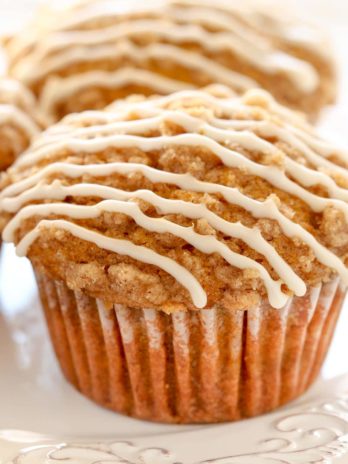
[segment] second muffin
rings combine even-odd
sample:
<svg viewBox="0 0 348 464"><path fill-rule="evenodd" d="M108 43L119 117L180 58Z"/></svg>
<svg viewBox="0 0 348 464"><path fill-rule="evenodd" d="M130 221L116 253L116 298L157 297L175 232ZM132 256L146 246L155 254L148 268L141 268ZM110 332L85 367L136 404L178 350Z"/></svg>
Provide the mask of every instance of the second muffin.
<svg viewBox="0 0 348 464"><path fill-rule="evenodd" d="M199 88L214 83L224 84L240 93L259 86L268 90L283 104L305 112L315 118L323 107L333 102L336 94L335 68L327 38L314 27L298 18L282 4L280 8L263 1L210 0L149 0L143 3L136 0L90 0L76 2L69 8L58 10L54 7L37 16L36 21L11 39L7 45L11 75L29 86L38 97L42 108L53 121L73 112L104 107L112 101L137 93L146 95L171 93L182 89Z"/></svg>

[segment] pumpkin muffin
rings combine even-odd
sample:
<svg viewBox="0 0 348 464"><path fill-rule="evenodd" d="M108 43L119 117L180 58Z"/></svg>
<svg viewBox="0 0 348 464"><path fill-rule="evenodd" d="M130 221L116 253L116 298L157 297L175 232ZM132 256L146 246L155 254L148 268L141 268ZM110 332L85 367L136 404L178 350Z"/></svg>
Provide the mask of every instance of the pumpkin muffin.
<svg viewBox="0 0 348 464"><path fill-rule="evenodd" d="M166 94L185 89L200 88L213 83L225 84L240 93L250 88L263 87L272 93L281 103L306 113L312 118L317 116L321 108L334 101L336 90L335 71L327 38L312 26L307 24L275 5L269 6L269 2L188 0L150 0L142 3L137 0L93 0L73 3L69 8L47 8L39 14L33 23L6 43L11 75L30 87L38 97L42 107L53 122L70 113L90 109L100 109L115 100L136 93L145 95Z"/></svg>
<svg viewBox="0 0 348 464"><path fill-rule="evenodd" d="M193 90L156 98L129 98L105 110L70 115L41 135L28 152L11 167L3 179L0 203L4 241L15 242L19 256L28 255L34 268L47 321L56 353L66 378L87 397L108 408L137 418L172 423L206 423L236 420L265 413L296 398L308 388L316 378L326 354L342 304L348 279L347 259L348 245L348 191L347 154L322 140L301 117L276 103L264 90L250 90L240 98L221 88L203 91Z"/></svg>
<svg viewBox="0 0 348 464"><path fill-rule="evenodd" d="M14 80L5 78L0 78L0 171L7 169L14 161L28 146L32 138L39 134L39 121L36 114L35 99L31 92L20 83Z"/></svg>

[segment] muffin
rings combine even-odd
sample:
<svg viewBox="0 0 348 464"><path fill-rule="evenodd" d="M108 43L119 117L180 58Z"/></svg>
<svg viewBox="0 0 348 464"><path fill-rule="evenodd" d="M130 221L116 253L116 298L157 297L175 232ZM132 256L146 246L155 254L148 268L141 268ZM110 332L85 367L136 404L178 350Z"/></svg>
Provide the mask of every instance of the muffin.
<svg viewBox="0 0 348 464"><path fill-rule="evenodd" d="M249 90L245 95L232 97L220 87L219 92L190 90L159 98L131 98L106 110L70 115L41 135L25 155L5 174L0 202L4 240L16 243L18 256L28 255L35 272L52 341L65 376L80 392L103 406L137 418L170 423L207 423L236 420L265 413L298 397L315 381L331 340L348 282L347 256L348 248L348 194L347 155L321 139L302 117L281 106L264 90Z"/></svg>
<svg viewBox="0 0 348 464"><path fill-rule="evenodd" d="M31 92L20 83L14 80L5 78L0 78L0 171L7 169L13 162L28 146L32 138L38 135L40 124L36 114L35 99Z"/></svg>
<svg viewBox="0 0 348 464"><path fill-rule="evenodd" d="M46 9L38 15L34 23L7 42L11 75L30 87L39 98L42 107L53 122L72 112L93 109L100 109L115 100L136 93L146 95L159 94L164 95L185 89L199 88L215 83L226 85L240 93L255 87L262 87L268 90L283 104L302 111L314 119L324 106L333 102L336 91L335 71L327 38L310 25L306 24L281 7L263 2L184 0L150 0L146 2L123 0L115 2L95 0L91 1L74 2L70 8Z"/></svg>

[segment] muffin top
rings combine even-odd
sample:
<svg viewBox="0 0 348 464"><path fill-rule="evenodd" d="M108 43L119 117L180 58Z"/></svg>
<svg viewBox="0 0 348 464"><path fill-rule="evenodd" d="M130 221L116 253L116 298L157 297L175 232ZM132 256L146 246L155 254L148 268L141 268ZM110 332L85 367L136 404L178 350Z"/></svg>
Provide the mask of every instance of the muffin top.
<svg viewBox="0 0 348 464"><path fill-rule="evenodd" d="M166 97L150 98L132 97L103 111L92 111L70 115L41 135L25 155L20 157L2 178L0 206L4 240L16 242L18 255L28 255L37 271L65 281L71 289L80 290L111 303L125 304L137 308L151 307L168 312L177 310L219 306L236 309L252 308L265 299L275 308L282 308L293 295L303 296L309 286L315 286L339 276L344 284L348 284L348 271L345 265L348 249L348 191L347 154L322 140L301 116L281 106L264 90L251 90L239 98L223 87L213 87L204 91L182 91Z"/></svg>
<svg viewBox="0 0 348 464"><path fill-rule="evenodd" d="M229 86L239 92L260 86L272 92L279 101L312 114L333 100L335 93L335 74L327 39L313 27L281 9L264 1L153 0L142 2L135 0L93 0L73 3L69 8L43 10L34 22L7 43L11 75L29 86L39 96L42 107L53 121L67 114L85 109L101 108L112 101L136 93L147 95L166 94L179 90L206 86L215 82Z"/></svg>
<svg viewBox="0 0 348 464"><path fill-rule="evenodd" d="M39 133L39 121L35 109L35 99L31 92L20 83L14 80L5 78L0 79L0 170L4 170L13 162L15 158L27 148L31 139Z"/></svg>

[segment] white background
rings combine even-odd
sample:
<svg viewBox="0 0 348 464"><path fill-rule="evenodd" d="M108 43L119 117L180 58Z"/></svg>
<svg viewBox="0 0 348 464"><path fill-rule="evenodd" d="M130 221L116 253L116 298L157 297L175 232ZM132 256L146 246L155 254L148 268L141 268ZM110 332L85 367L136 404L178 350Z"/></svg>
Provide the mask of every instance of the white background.
<svg viewBox="0 0 348 464"><path fill-rule="evenodd" d="M348 0L288 0L292 8L304 19L316 22L331 35L339 70L340 81L339 86L339 96L337 104L333 107L324 111L320 124L322 129L328 137L341 144L348 147L348 55L347 51L348 39ZM32 15L37 5L51 3L56 7L65 3L69 4L70 0L0 0L0 36L19 29ZM337 331L337 335L324 370L324 376L332 378L337 375L343 374L348 371L346 363L342 361L342 353L347 352L346 329L348 325L348 303L347 309L343 314ZM16 285L11 278L11 270L7 267L7 277L4 283L4 274L0 280L0 286L5 284L7 288L13 287L13 298L16 293ZM13 273L18 265L18 260L13 261ZM285 4L287 0L273 0L277 5L281 2ZM22 266L26 267L27 262L24 258ZM10 247L7 252L12 255L13 251Z"/></svg>
<svg viewBox="0 0 348 464"><path fill-rule="evenodd" d="M28 261L15 259L13 247L5 247L0 260L0 304L5 324L0 324L0 362L2 378L0 380L0 427L19 428L56 434L92 436L97 434L105 436L113 436L121 431L123 437L164 433L161 426L146 424L121 417L98 408L73 390L62 378L50 349L47 334L40 333L44 326L41 313L34 303L36 299L35 288ZM322 124L332 137L348 144L348 61L347 57L348 33L348 0L290 0L292 6L299 8L304 18L311 19L316 16L325 28L331 33L340 69L340 95L338 105L324 114ZM331 378L348 372L347 349L348 305L341 318L333 345L323 373L326 378ZM24 19L30 17L37 0L0 0L0 35L19 28ZM255 440L257 426L262 432L265 426L262 419L228 426L223 433L227 434L226 443L230 444L232 429L235 444L246 437ZM214 435L207 437L207 433L199 437L200 448L209 447L209 441L221 438L222 428L213 428ZM331 384L336 392L339 381L326 383L326 390L331 396ZM0 431L0 463L2 456L1 440L5 436ZM224 454L224 450L216 443L216 452ZM192 448L191 444L193 435L190 435L187 448ZM16 401L8 401L9 392ZM63 0L54 0L54 4L61 4ZM347 378L342 379L346 391ZM176 446L180 437L172 439ZM314 389L308 394L314 396ZM12 439L10 431L7 438ZM273 0L278 3L285 0Z"/></svg>

